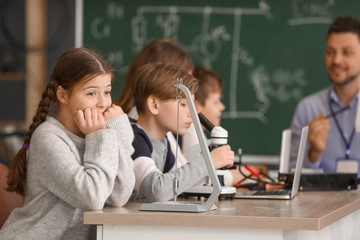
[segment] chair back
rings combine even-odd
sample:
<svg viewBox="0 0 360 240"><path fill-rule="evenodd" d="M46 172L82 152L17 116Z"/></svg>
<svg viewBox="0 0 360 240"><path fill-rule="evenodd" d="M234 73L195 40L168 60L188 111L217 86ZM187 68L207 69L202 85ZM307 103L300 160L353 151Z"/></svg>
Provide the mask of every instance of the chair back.
<svg viewBox="0 0 360 240"><path fill-rule="evenodd" d="M0 230L14 208L18 207L22 207L24 203L24 200L22 196L13 192L7 192L5 189L7 185L6 180L6 178L8 174L8 168L4 165L0 163Z"/></svg>

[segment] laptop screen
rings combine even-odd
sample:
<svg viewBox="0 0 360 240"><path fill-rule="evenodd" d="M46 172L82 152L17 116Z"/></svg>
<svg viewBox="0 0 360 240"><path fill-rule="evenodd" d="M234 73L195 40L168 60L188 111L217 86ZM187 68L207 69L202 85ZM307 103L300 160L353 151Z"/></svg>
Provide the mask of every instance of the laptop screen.
<svg viewBox="0 0 360 240"><path fill-rule="evenodd" d="M302 168L303 164L306 146L308 133L308 127L307 125L303 127L302 130L299 147L296 164L293 182L292 186L291 197L292 199L297 193L299 188L301 173Z"/></svg>

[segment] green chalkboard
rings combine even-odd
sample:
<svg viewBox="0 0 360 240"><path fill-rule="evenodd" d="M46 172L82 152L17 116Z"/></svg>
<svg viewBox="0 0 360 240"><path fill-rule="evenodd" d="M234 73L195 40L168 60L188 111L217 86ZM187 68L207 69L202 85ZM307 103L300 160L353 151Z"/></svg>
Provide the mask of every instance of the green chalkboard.
<svg viewBox="0 0 360 240"><path fill-rule="evenodd" d="M301 98L324 87L329 85L323 58L325 38L328 27L334 18L340 15L352 15L360 18L360 2L356 0L317 0L268 0L264 1L248 0L237 1L201 0L194 1L182 0L158 0L154 1L144 0L84 0L83 46L97 49L112 63L116 70L116 80L113 87L113 98L117 97L121 90L128 66L134 56L145 44L156 38L173 38L186 48L192 55L195 63L212 69L221 75L225 81L225 88L223 92L223 101L226 106L221 125L229 131L229 142L233 149L242 148L244 154L274 155L280 152L281 131L289 127L295 107Z"/></svg>

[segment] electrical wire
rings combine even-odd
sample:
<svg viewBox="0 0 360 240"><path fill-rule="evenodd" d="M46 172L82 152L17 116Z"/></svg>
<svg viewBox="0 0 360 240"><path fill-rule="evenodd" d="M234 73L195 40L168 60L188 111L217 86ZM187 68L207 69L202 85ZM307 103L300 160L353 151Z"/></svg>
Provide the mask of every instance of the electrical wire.
<svg viewBox="0 0 360 240"><path fill-rule="evenodd" d="M287 184L279 183L277 182L268 175L260 171L261 172L256 172L258 174L255 174L255 172L250 166L243 164L242 165L241 157L240 157L238 170L243 177L244 178L240 181L234 186L239 187L244 186L241 183L248 179L253 180L257 183L255 183L248 186L258 186L262 184L268 184L278 186L287 186ZM242 166L243 166L249 170L250 174L248 175L245 174L242 170ZM260 175L264 176L266 180L261 179L259 175ZM249 166L250 167L250 171L249 168ZM256 177L251 177L254 176Z"/></svg>

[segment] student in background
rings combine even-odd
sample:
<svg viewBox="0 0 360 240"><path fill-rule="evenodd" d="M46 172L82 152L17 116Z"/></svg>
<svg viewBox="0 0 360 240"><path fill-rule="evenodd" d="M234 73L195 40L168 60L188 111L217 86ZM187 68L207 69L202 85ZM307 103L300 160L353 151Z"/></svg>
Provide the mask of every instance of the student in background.
<svg viewBox="0 0 360 240"><path fill-rule="evenodd" d="M137 81L135 74L138 68L147 63L156 62L170 64L178 67L190 74L192 74L194 67L193 61L191 55L181 46L173 40L169 39L156 39L151 42L142 49L131 62L121 94L116 103L123 108L124 112L129 114L127 115L136 122L138 118L137 110L135 104L135 99L134 94L136 89ZM230 148L219 148L212 151L211 154L212 158L219 158L225 155L234 155ZM173 133L169 132L167 136L172 152L175 154L177 143ZM183 165L188 161L180 150L178 153L178 159Z"/></svg>
<svg viewBox="0 0 360 240"><path fill-rule="evenodd" d="M143 48L135 57L132 61L128 70L126 78L120 95L116 102L130 118L132 121L136 122L138 118L137 109L136 111L134 95L136 83L135 73L138 68L148 63L155 62L165 63L174 65L191 74L194 68L192 57L184 48L172 39L164 39L160 38L152 41ZM173 134L169 132L167 136L171 144L171 148L174 154L177 143ZM178 157L180 162L187 162L181 151L180 150Z"/></svg>
<svg viewBox="0 0 360 240"><path fill-rule="evenodd" d="M221 95L223 88L224 84L222 78L218 74L213 71L200 66L195 66L193 73L193 76L198 79L199 83L199 87L195 94L195 99L194 101L197 112L201 113L215 126L220 126L221 117L222 113L225 109L225 105L221 102ZM195 131L191 129L195 126L191 126L190 130L183 137L183 143L182 145L184 154L188 159L188 152L190 147L198 143L198 139L197 139ZM207 129L203 128L204 132Z"/></svg>
<svg viewBox="0 0 360 240"><path fill-rule="evenodd" d="M154 40L144 47L135 57L132 61L128 70L124 84L120 95L116 102L120 106L121 106L124 112L128 114L130 118L137 120L138 116L136 111L135 104L134 94L136 83L134 79L134 75L137 69L143 65L148 63L157 62L171 64L180 68L190 74L192 74L194 67L193 61L191 55L181 46L173 40L169 39L160 39L162 38Z"/></svg>
<svg viewBox="0 0 360 240"><path fill-rule="evenodd" d="M103 208L105 203L114 206L123 206L128 200L131 195L135 180L133 170L133 162L131 158L133 133L127 116L120 107L112 104L111 95L111 83L114 77L112 68L101 56L90 50L83 48L70 48L61 55L55 64L49 81L40 101L35 115L26 135L23 147L18 153L12 163L8 177L8 191L16 192L25 196L25 206L15 209L7 220L0 232L0 239L96 239L95 227L83 224L83 212L89 210L98 210Z"/></svg>
<svg viewBox="0 0 360 240"><path fill-rule="evenodd" d="M193 72L193 76L197 78L199 82L199 87L195 94L195 98L194 102L198 112L203 114L214 126L220 126L222 112L225 110L225 106L221 100L221 96L224 84L222 78L215 72L209 69L200 66L196 66ZM193 124L186 132L183 137L182 146L185 157L189 159L188 153L190 148L195 145L199 143L195 131ZM239 182L243 177L237 168L232 170L217 170L217 175L224 175L224 184L227 186L232 186ZM230 150L230 145L218 147L219 148L225 148ZM250 173L245 169L241 170L248 175ZM203 128L204 132L207 129ZM221 151L220 154L224 154Z"/></svg>
<svg viewBox="0 0 360 240"><path fill-rule="evenodd" d="M295 165L298 146L302 127L309 124L307 153L305 157L304 167L313 168L322 168L324 172L336 172L338 162L352 160L359 163L360 155L360 134L355 132L355 121L359 95L358 94L360 81L360 21L350 16L336 18L330 27L326 38L325 59L326 70L331 81L332 85L318 92L307 97L300 102L297 107L293 119L291 128L292 132L292 146L291 155L292 165ZM325 116L328 114L337 111L345 107L349 107L349 109L335 116Z"/></svg>
<svg viewBox="0 0 360 240"><path fill-rule="evenodd" d="M164 201L174 198L173 188L175 175L179 178L179 194L201 181L207 174L206 164L203 158L199 158L175 169L176 165L174 154L170 150L169 142L166 136L167 132L177 132L177 118L179 118L179 134L184 134L187 128L191 126L192 120L187 101L183 93L181 101L177 98L177 92L175 86L177 78L183 78L183 83L193 94L196 90L198 81L191 75L174 66L157 63L149 63L139 68L134 79L136 83L134 96L136 100L135 102L139 117L137 123L132 125L135 137L133 144L135 151L132 157L134 160L134 170L136 178L135 188L133 200L157 201ZM227 158L223 157L213 161L215 168L233 165L234 156ZM179 117L178 114L178 101L180 101L179 108Z"/></svg>

